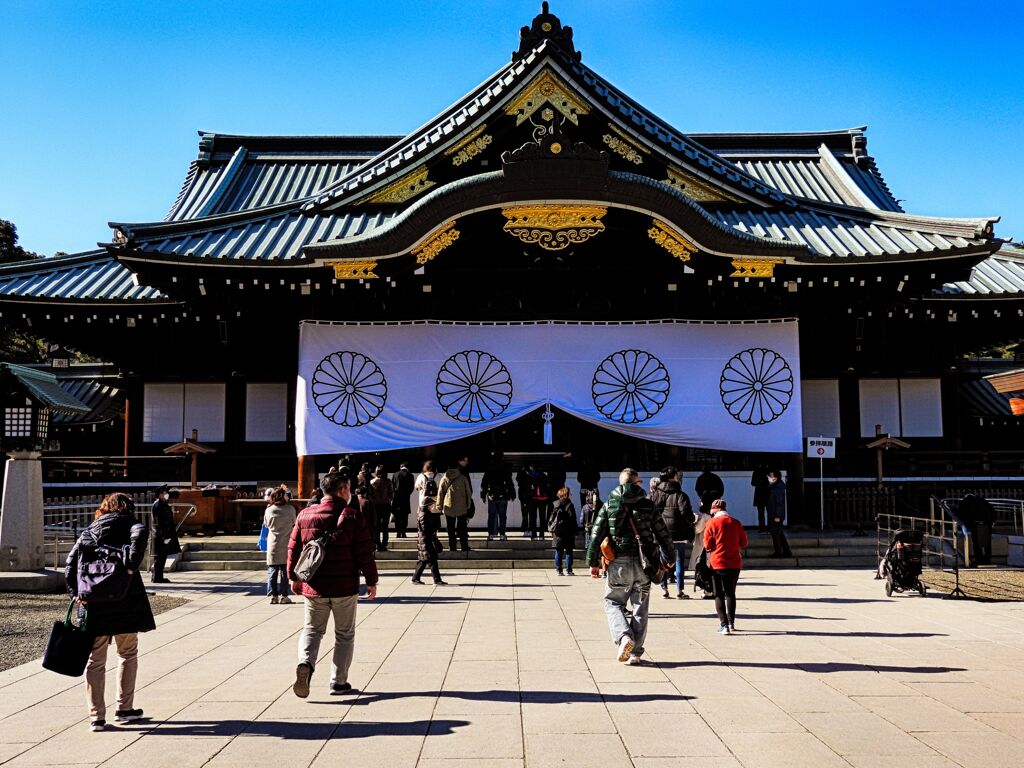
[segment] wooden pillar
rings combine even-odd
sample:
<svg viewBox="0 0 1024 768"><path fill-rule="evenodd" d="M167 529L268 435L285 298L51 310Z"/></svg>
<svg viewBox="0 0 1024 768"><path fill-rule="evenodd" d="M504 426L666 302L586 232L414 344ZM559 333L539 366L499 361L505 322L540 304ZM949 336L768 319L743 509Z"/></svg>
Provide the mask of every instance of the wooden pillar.
<svg viewBox="0 0 1024 768"><path fill-rule="evenodd" d="M300 455L298 458L298 483L297 494L300 499L309 499L316 487L317 478L315 462L315 456L309 455Z"/></svg>

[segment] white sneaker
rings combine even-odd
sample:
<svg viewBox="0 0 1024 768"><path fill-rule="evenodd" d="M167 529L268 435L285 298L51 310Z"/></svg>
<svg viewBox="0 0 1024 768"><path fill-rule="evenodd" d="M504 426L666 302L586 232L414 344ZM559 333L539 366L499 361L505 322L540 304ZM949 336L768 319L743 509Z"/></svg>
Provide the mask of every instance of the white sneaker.
<svg viewBox="0 0 1024 768"><path fill-rule="evenodd" d="M725 635L730 635L732 630L726 625L722 625L718 631L718 634Z"/></svg>
<svg viewBox="0 0 1024 768"><path fill-rule="evenodd" d="M278 596L271 596L269 601L271 605L275 605L279 603L279 599Z"/></svg>
<svg viewBox="0 0 1024 768"><path fill-rule="evenodd" d="M620 662L626 662L632 654L635 647L635 641L628 635L624 635L620 640L618 645L617 660Z"/></svg>
<svg viewBox="0 0 1024 768"><path fill-rule="evenodd" d="M500 541L507 541L508 539L507 535L505 534L501 534L500 537Z"/></svg>
<svg viewBox="0 0 1024 768"><path fill-rule="evenodd" d="M279 599L278 603L281 604L293 604L293 601L287 596L283 596Z"/></svg>
<svg viewBox="0 0 1024 768"><path fill-rule="evenodd" d="M642 665L642 661L640 656L633 654L629 656L626 664L630 666L638 666Z"/></svg>

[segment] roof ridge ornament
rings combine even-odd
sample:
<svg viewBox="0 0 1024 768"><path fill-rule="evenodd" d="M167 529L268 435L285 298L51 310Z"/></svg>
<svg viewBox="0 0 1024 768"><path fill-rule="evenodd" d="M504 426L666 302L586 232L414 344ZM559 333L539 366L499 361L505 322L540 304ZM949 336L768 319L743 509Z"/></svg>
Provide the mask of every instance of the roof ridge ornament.
<svg viewBox="0 0 1024 768"><path fill-rule="evenodd" d="M549 2L542 2L542 11L533 20L531 26L522 26L520 33L520 42L519 49L512 54L512 61L516 62L523 58L540 45L543 41L547 40L554 44L575 61L581 61L581 53L575 49L573 41L573 29L567 25L563 27L559 18L549 12Z"/></svg>

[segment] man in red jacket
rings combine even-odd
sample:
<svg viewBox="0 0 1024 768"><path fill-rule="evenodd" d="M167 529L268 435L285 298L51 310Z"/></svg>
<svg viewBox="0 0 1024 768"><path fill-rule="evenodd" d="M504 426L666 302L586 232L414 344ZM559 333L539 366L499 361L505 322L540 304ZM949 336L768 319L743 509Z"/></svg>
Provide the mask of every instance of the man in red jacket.
<svg viewBox="0 0 1024 768"><path fill-rule="evenodd" d="M335 643L329 691L332 695L353 691L347 678L353 656L360 574L364 577L368 588L367 599L376 598L378 575L374 556L375 545L365 514L360 513L358 505L350 491L350 478L346 472L330 472L322 479L321 488L325 495L320 503L303 509L298 515L290 538L287 568L291 575L306 543L326 535L330 537L322 563L307 583L293 579L292 590L305 598L305 623L298 642L298 662L293 690L296 696L306 699L329 616L334 615Z"/></svg>

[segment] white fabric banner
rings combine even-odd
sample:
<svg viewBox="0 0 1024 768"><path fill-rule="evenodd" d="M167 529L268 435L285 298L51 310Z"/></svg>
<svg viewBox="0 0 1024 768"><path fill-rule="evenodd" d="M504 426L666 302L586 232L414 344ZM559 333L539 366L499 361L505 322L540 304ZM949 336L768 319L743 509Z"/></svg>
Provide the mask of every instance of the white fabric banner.
<svg viewBox="0 0 1024 768"><path fill-rule="evenodd" d="M679 321L603 324L548 322L525 324L482 324L429 322L382 324L303 323L300 327L299 376L296 403L296 442L299 455L381 451L437 444L493 429L549 403L591 423L640 438L675 445L739 451L800 452L802 447L798 329L796 319L723 323Z"/></svg>

